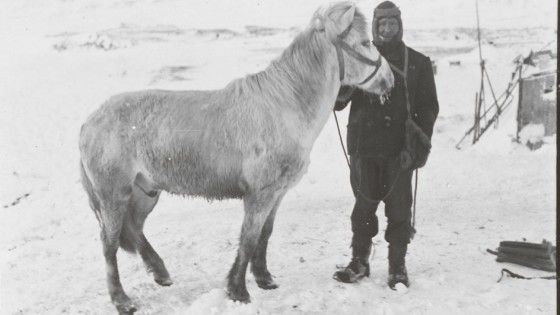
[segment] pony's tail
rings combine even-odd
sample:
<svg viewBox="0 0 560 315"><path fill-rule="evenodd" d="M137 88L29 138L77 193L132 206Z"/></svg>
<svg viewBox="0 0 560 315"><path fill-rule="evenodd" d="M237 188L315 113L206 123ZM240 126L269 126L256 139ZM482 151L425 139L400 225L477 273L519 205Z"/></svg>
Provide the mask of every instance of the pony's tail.
<svg viewBox="0 0 560 315"><path fill-rule="evenodd" d="M136 246L136 242L138 235L134 226L133 214L130 209L127 209L123 221L123 226L119 238L119 246L124 250L130 253L134 253L137 251ZM100 202L95 192L91 181L86 172L82 162L80 160L80 168L82 184L88 196L90 206L94 213L100 225L103 225L101 214Z"/></svg>
<svg viewBox="0 0 560 315"><path fill-rule="evenodd" d="M88 196L89 200L89 204L95 215L100 224L101 224L100 210L100 203L94 191L93 185L92 185L91 181L87 175L84 168L82 161L80 161L80 165L81 181L84 188Z"/></svg>

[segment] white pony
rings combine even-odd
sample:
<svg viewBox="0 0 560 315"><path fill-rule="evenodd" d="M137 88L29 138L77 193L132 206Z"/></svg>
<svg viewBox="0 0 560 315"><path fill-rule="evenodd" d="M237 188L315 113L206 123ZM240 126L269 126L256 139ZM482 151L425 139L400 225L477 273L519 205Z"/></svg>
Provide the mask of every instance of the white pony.
<svg viewBox="0 0 560 315"><path fill-rule="evenodd" d="M87 119L81 129L80 142L82 181L101 228L101 237L107 268L108 287L111 299L120 313L132 314L137 308L124 292L119 278L116 255L119 246L127 251L138 252L157 283L163 286L173 284L162 260L142 233L145 219L155 206L162 190L177 194L204 197L208 199L243 198L245 213L237 256L228 276L227 291L231 299L246 302L250 300L245 281L247 266L251 261L251 270L259 287L266 289L277 288L266 266L267 243L272 231L276 211L287 190L296 184L306 171L312 146L328 119L341 85L351 85L382 96L393 87L393 76L388 64L380 55L368 38L365 18L351 2L341 2L319 10L315 13L309 26L295 38L288 48L263 71L234 81L221 90L209 91L168 91L154 90L126 93L112 97Z"/></svg>

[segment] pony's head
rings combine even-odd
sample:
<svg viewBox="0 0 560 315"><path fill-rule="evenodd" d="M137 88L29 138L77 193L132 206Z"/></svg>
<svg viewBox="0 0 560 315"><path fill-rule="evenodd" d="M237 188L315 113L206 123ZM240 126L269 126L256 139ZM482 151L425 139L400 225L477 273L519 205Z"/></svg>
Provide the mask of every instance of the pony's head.
<svg viewBox="0 0 560 315"><path fill-rule="evenodd" d="M382 57L370 40L367 31L367 23L363 14L350 2L340 2L317 10L311 22L316 31L324 32L328 41L333 44L337 54L339 74L341 85L355 86L366 91L381 95L387 94L393 88L394 78L388 62Z"/></svg>

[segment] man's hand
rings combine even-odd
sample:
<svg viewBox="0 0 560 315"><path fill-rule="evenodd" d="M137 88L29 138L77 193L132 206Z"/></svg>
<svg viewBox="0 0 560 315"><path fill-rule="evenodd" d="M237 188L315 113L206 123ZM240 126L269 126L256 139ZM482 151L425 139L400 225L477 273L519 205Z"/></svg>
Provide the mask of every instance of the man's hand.
<svg viewBox="0 0 560 315"><path fill-rule="evenodd" d="M429 138L417 124L412 119L408 119L405 123L405 146L400 155L401 168L406 169L415 169L423 167L426 163L431 149L431 142Z"/></svg>
<svg viewBox="0 0 560 315"><path fill-rule="evenodd" d="M351 86L341 86L337 97L335 105L334 110L339 111L345 108L348 103L350 100L356 88Z"/></svg>
<svg viewBox="0 0 560 315"><path fill-rule="evenodd" d="M355 87L349 86L341 86L337 98L337 102L348 102L350 99L355 89Z"/></svg>

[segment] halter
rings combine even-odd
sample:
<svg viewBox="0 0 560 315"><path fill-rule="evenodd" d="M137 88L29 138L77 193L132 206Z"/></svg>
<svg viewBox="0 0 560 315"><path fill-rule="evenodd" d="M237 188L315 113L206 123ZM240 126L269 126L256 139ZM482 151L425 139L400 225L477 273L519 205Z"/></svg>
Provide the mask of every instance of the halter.
<svg viewBox="0 0 560 315"><path fill-rule="evenodd" d="M377 61L372 60L356 51L349 45L345 42L343 40L349 33L352 27L351 23L342 33L338 35L334 43L336 50L339 67L340 81L344 80L345 74L345 68L342 50L346 51L349 55L353 57L359 61L368 65L375 66L375 70L366 78L361 82L358 85L364 84L373 78L378 71L381 65L382 60L380 53Z"/></svg>

